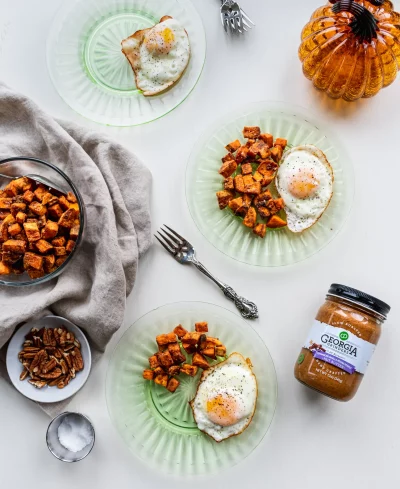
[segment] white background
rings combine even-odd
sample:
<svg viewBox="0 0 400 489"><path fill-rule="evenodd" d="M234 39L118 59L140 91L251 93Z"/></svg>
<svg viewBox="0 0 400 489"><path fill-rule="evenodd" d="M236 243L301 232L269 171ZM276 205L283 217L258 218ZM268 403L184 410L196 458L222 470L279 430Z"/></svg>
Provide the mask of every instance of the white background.
<svg viewBox="0 0 400 489"><path fill-rule="evenodd" d="M194 269L179 266L158 246L154 246L142 261L135 289L128 301L125 323L83 391L71 403L70 408L87 414L94 422L97 438L95 449L85 461L71 466L57 461L46 449L45 434L49 418L4 382L0 384L0 488L62 489L94 487L98 489L152 488L175 489L190 487L198 489L210 484L236 488L304 489L308 487L367 489L399 488L400 420L400 384L398 375L399 313L399 214L400 163L398 154L400 114L400 79L373 99L351 104L331 101L315 91L302 74L297 52L301 29L321 0L242 0L242 7L258 22L255 30L241 39L229 39L219 23L218 0L193 0L204 22L208 44L207 62L201 80L188 100L167 117L143 127L122 129L98 127L136 152L151 170L154 176L152 203L154 229L166 221L196 244L200 257L214 273L258 304L261 318L253 325L264 339L275 361L279 385L278 409L270 431L256 451L241 464L213 479L176 480L153 473L130 453L113 429L107 414L104 391L105 376L110 353L123 331L143 314L162 304L184 300L208 301L233 309L217 289ZM239 264L224 256L205 241L190 218L184 195L185 167L193 144L210 123L238 106L257 100L279 100L304 106L328 123L345 144L354 164L356 176L356 198L350 218L335 241L314 257L298 265L279 269L259 269ZM292 371L298 352L327 289L332 282L340 282L359 288L390 303L393 307L380 344L357 397L349 404L341 404L313 393L295 381ZM0 0L0 79L31 97L52 115L74 120L89 127L97 126L77 115L64 104L52 85L46 69L45 43L49 27L57 9L65 0Z"/></svg>

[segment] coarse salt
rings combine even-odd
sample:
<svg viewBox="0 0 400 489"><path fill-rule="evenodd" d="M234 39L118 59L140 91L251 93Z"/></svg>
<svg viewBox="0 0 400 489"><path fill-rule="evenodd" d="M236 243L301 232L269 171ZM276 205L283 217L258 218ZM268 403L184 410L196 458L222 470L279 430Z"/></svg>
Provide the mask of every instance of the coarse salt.
<svg viewBox="0 0 400 489"><path fill-rule="evenodd" d="M79 452L93 442L93 433L92 428L88 421L83 417L70 414L65 417L58 429L58 437L61 444L63 446L68 450L75 453Z"/></svg>

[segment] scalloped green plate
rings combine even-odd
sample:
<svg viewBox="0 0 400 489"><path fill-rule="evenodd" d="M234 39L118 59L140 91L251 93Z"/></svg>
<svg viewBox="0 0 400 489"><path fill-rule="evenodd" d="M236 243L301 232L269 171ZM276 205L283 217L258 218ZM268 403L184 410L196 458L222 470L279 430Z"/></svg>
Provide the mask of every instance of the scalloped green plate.
<svg viewBox="0 0 400 489"><path fill-rule="evenodd" d="M106 396L110 417L117 430L132 452L154 469L177 475L197 475L214 473L233 466L249 455L259 444L267 432L274 416L277 399L277 381L273 361L264 342L251 326L239 316L212 304L196 302L183 302L164 306L150 312L137 321L124 335L114 351L109 367L106 384ZM194 330L194 324L199 321L208 321L210 335L219 337L226 346L229 354L236 351L251 359L257 379L259 391L255 415L249 427L240 435L218 443L200 431L195 424L189 402L194 397L201 372L194 379L180 374L181 385L174 394L159 386L142 378L143 369L148 368L148 358L158 349L154 338L159 334L172 331L176 325L181 324L188 329Z"/></svg>

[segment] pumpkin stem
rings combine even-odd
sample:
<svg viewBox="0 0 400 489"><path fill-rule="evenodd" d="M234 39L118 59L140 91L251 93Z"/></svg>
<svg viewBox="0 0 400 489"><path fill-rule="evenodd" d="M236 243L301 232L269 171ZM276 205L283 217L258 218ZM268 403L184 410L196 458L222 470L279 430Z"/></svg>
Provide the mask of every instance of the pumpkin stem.
<svg viewBox="0 0 400 489"><path fill-rule="evenodd" d="M350 24L353 33L364 41L371 42L373 38L377 38L377 32L379 29L376 18L374 16L367 8L353 0L342 0L336 2L332 7L332 11L336 14L343 12L349 12L355 17ZM383 4L383 0L376 0L369 3L379 4Z"/></svg>

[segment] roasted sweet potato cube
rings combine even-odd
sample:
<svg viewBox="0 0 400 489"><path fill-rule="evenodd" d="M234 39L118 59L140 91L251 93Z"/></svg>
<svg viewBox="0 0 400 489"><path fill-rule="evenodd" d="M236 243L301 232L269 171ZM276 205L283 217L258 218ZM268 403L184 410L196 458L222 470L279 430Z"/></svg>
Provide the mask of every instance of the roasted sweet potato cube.
<svg viewBox="0 0 400 489"><path fill-rule="evenodd" d="M29 181L27 177L21 177L15 180L14 179L14 183L17 188L20 192L22 192L24 188L27 184Z"/></svg>
<svg viewBox="0 0 400 489"><path fill-rule="evenodd" d="M234 191L235 190L234 181L232 177L228 177L224 182L224 190L230 191Z"/></svg>
<svg viewBox="0 0 400 489"><path fill-rule="evenodd" d="M221 357L222 357L226 356L227 350L225 346L219 346L215 348L215 350L216 356Z"/></svg>
<svg viewBox="0 0 400 489"><path fill-rule="evenodd" d="M47 210L46 206L36 201L34 201L29 205L29 209L35 214L39 216L44 216L42 215L46 214Z"/></svg>
<svg viewBox="0 0 400 489"><path fill-rule="evenodd" d="M52 219L56 220L60 219L63 213L63 212L59 204L58 203L54 205L49 207L48 208L48 214Z"/></svg>
<svg viewBox="0 0 400 489"><path fill-rule="evenodd" d="M0 261L2 261L6 264L9 265L13 265L20 260L23 256L23 255L15 253L6 252L2 252L0 255Z"/></svg>
<svg viewBox="0 0 400 489"><path fill-rule="evenodd" d="M68 258L66 254L65 256L60 256L56 258L55 267L57 267L57 268L61 266L67 259Z"/></svg>
<svg viewBox="0 0 400 489"><path fill-rule="evenodd" d="M65 246L66 242L66 238L63 236L59 236L55 238L54 238L51 242L54 247L61 247Z"/></svg>
<svg viewBox="0 0 400 489"><path fill-rule="evenodd" d="M235 157L236 161L238 164L241 163L247 158L249 149L247 146L241 146L237 152Z"/></svg>
<svg viewBox="0 0 400 489"><path fill-rule="evenodd" d="M30 278L34 280L40 278L42 278L45 274L43 269L39 270L32 269L28 269L27 272Z"/></svg>
<svg viewBox="0 0 400 489"><path fill-rule="evenodd" d="M21 254L25 253L27 244L26 241L20 240L8 240L3 243L2 250L6 252L16 253Z"/></svg>
<svg viewBox="0 0 400 489"><path fill-rule="evenodd" d="M63 213L58 222L58 225L67 228L72 228L77 215L77 211L74 209L70 208Z"/></svg>
<svg viewBox="0 0 400 489"><path fill-rule="evenodd" d="M222 163L224 163L228 161L235 161L234 157L233 157L232 153L230 153L226 154L223 158L221 158Z"/></svg>
<svg viewBox="0 0 400 489"><path fill-rule="evenodd" d="M79 224L74 224L70 231L70 239L76 240L78 238L80 230L80 224L78 223Z"/></svg>
<svg viewBox="0 0 400 489"><path fill-rule="evenodd" d="M170 378L167 385L167 390L173 393L176 391L180 384L179 380L178 380L174 378Z"/></svg>
<svg viewBox="0 0 400 489"><path fill-rule="evenodd" d="M45 254L53 250L53 246L47 241L43 239L41 239L36 242L36 247L39 252L43 254Z"/></svg>
<svg viewBox="0 0 400 489"><path fill-rule="evenodd" d="M157 353L157 355L159 362L162 367L167 369L173 365L174 363L173 359L169 351L168 350L166 351Z"/></svg>
<svg viewBox="0 0 400 489"><path fill-rule="evenodd" d="M24 201L28 203L29 205L32 202L35 196L33 192L29 190L28 190L24 192L23 197Z"/></svg>
<svg viewBox="0 0 400 489"><path fill-rule="evenodd" d="M26 252L24 256L23 263L24 261L24 267L26 270L30 269L41 270L43 267L43 257L34 253L30 252Z"/></svg>
<svg viewBox="0 0 400 489"><path fill-rule="evenodd" d="M252 228L255 226L257 218L257 215L256 211L254 207L250 207L243 221L243 224L247 227Z"/></svg>
<svg viewBox="0 0 400 489"><path fill-rule="evenodd" d="M180 374L181 368L179 365L172 365L168 370L168 375L172 377Z"/></svg>
<svg viewBox="0 0 400 489"><path fill-rule="evenodd" d="M68 240L66 247L67 254L73 253L71 252L74 250L76 242L72 240Z"/></svg>
<svg viewBox="0 0 400 489"><path fill-rule="evenodd" d="M21 224L15 223L11 225L10 225L8 229L8 231L9 235L13 237L19 234L21 234L20 233L22 229L20 225Z"/></svg>
<svg viewBox="0 0 400 489"><path fill-rule="evenodd" d="M260 137L261 131L259 127L257 126L245 126L243 130L243 135L245 138L252 139L256 139Z"/></svg>
<svg viewBox="0 0 400 489"><path fill-rule="evenodd" d="M18 212L15 218L16 218L17 223L22 224L24 223L27 217L26 213L22 212Z"/></svg>
<svg viewBox="0 0 400 489"><path fill-rule="evenodd" d="M258 156L263 159L265 159L269 157L271 153L269 148L268 145L261 140L257 140L249 149L249 151L248 155L250 158L254 158Z"/></svg>
<svg viewBox="0 0 400 489"><path fill-rule="evenodd" d="M265 176L270 176L275 173L276 169L277 171L278 165L272 160L267 159L269 160L260 160L260 163L257 169L258 172Z"/></svg>
<svg viewBox="0 0 400 489"><path fill-rule="evenodd" d="M155 383L164 387L167 387L168 383L168 375L166 374L160 374L155 377L154 380Z"/></svg>
<svg viewBox="0 0 400 489"><path fill-rule="evenodd" d="M224 190L216 193L219 207L221 210L226 208L231 200L232 200L234 196L233 196L232 192Z"/></svg>
<svg viewBox="0 0 400 489"><path fill-rule="evenodd" d="M10 216L10 211L8 210L0 210L0 220L4 220L9 214Z"/></svg>
<svg viewBox="0 0 400 489"><path fill-rule="evenodd" d="M180 339L185 336L188 332L182 325L177 325L174 330L174 334Z"/></svg>
<svg viewBox="0 0 400 489"><path fill-rule="evenodd" d="M199 341L201 334L197 332L188 332L182 339L182 343L188 343L194 345L196 345Z"/></svg>
<svg viewBox="0 0 400 489"><path fill-rule="evenodd" d="M222 164L221 168L219 170L219 174L221 174L224 178L228 178L229 177L236 171L237 167L237 163L233 160L229 160Z"/></svg>
<svg viewBox="0 0 400 489"><path fill-rule="evenodd" d="M179 344L175 343L176 344L169 344L168 346L168 350L173 360L174 364L180 364L184 362L185 362L186 358L182 353Z"/></svg>
<svg viewBox="0 0 400 489"><path fill-rule="evenodd" d="M272 195L270 191L268 190L263 192L254 199L254 205L257 207L261 207L266 206L268 202L272 199Z"/></svg>
<svg viewBox="0 0 400 489"><path fill-rule="evenodd" d="M229 208L236 214L238 214L240 208L241 209L243 205L243 198L241 197L237 197L239 198L234 199L229 202Z"/></svg>
<svg viewBox="0 0 400 489"><path fill-rule="evenodd" d="M207 344L210 345L218 346L222 346L222 342L217 338L208 336L207 339Z"/></svg>
<svg viewBox="0 0 400 489"><path fill-rule="evenodd" d="M277 163L281 160L283 155L283 151L282 147L278 145L279 146L274 146L272 150L271 151L271 155L274 161Z"/></svg>
<svg viewBox="0 0 400 489"><path fill-rule="evenodd" d="M261 192L261 183L256 181L253 178L253 183L246 185L245 186L245 193L253 195L259 195Z"/></svg>
<svg viewBox="0 0 400 489"><path fill-rule="evenodd" d="M12 180L4 189L4 190L9 197L15 197L19 192L18 183L17 185L16 180Z"/></svg>
<svg viewBox="0 0 400 489"><path fill-rule="evenodd" d="M262 238L264 238L266 234L267 229L267 225L265 224L258 224L254 227L253 232L253 233Z"/></svg>
<svg viewBox="0 0 400 489"><path fill-rule="evenodd" d="M41 202L44 195L48 192L47 188L43 184L39 184L34 192L35 196L37 199L37 200Z"/></svg>
<svg viewBox="0 0 400 489"><path fill-rule="evenodd" d="M263 181L262 179L261 186L263 187L267 187L272 183L275 178L275 174L268 176L264 176Z"/></svg>
<svg viewBox="0 0 400 489"><path fill-rule="evenodd" d="M38 217L37 222L39 229L43 228L46 224L47 220L45 215Z"/></svg>
<svg viewBox="0 0 400 489"><path fill-rule="evenodd" d="M246 214L252 203L253 198L252 196L248 194L244 194L243 197L243 202L242 209L239 209L239 214L243 208L244 215L245 214Z"/></svg>
<svg viewBox="0 0 400 489"><path fill-rule="evenodd" d="M194 354L192 353L196 352L196 345L190 344L191 343L182 342L182 346L187 353L190 354Z"/></svg>
<svg viewBox="0 0 400 489"><path fill-rule="evenodd" d="M241 143L238 139L230 143L225 147L229 152L233 153L237 151L241 146Z"/></svg>
<svg viewBox="0 0 400 489"><path fill-rule="evenodd" d="M166 373L166 371L160 366L159 366L154 369L154 374L155 376L160 375L162 375Z"/></svg>
<svg viewBox="0 0 400 489"><path fill-rule="evenodd" d="M281 138L276 138L275 142L275 146L277 145L282 147L283 151L286 147L288 142L287 139Z"/></svg>
<svg viewBox="0 0 400 489"><path fill-rule="evenodd" d="M201 352L203 356L208 357L214 359L216 359L216 350L215 346L211 346L202 350Z"/></svg>
<svg viewBox="0 0 400 489"><path fill-rule="evenodd" d="M272 148L274 144L274 139L272 134L266 133L261 133L259 137L263 142L267 144L269 148Z"/></svg>
<svg viewBox="0 0 400 489"><path fill-rule="evenodd" d="M67 196L67 200L72 203L76 203L77 201L76 197L72 192L68 192Z"/></svg>
<svg viewBox="0 0 400 489"><path fill-rule="evenodd" d="M77 203L70 203L70 209L74 209L77 213L78 215L80 211L80 209L79 204Z"/></svg>
<svg viewBox="0 0 400 489"><path fill-rule="evenodd" d="M251 174L249 175L245 175L243 176L243 180L245 188L247 187L245 186L252 185L254 182L254 180Z"/></svg>
<svg viewBox="0 0 400 489"><path fill-rule="evenodd" d="M201 333L207 333L208 331L208 323L206 322L199 322L195 323L195 331Z"/></svg>
<svg viewBox="0 0 400 489"><path fill-rule="evenodd" d="M43 239L48 240L56 237L59 229L58 224L55 222L48 220L45 225L41 232L41 235Z"/></svg>
<svg viewBox="0 0 400 489"><path fill-rule="evenodd" d="M158 359L156 355L152 355L154 356L149 357L149 364L152 369L154 369L160 366L159 360Z"/></svg>
<svg viewBox="0 0 400 489"><path fill-rule="evenodd" d="M30 242L34 242L39 240L41 237L37 222L25 222L23 225L27 238Z"/></svg>
<svg viewBox="0 0 400 489"><path fill-rule="evenodd" d="M264 176L260 173L257 171L253 174L253 179L258 182L262 183L264 180Z"/></svg>
<svg viewBox="0 0 400 489"><path fill-rule="evenodd" d="M0 262L0 275L10 275L12 272L12 270L10 266L1 261Z"/></svg>
<svg viewBox="0 0 400 489"><path fill-rule="evenodd" d="M276 229L277 228L282 228L286 226L287 226L287 222L278 216L276 215L275 215L271 217L267 223L267 227Z"/></svg>
<svg viewBox="0 0 400 489"><path fill-rule="evenodd" d="M70 203L64 195L63 194L60 198L59 196L58 202L61 208L65 211L70 208Z"/></svg>
<svg viewBox="0 0 400 489"><path fill-rule="evenodd" d="M250 163L246 163L241 166L241 170L243 175L251 175L253 170L252 169L252 165Z"/></svg>
<svg viewBox="0 0 400 489"><path fill-rule="evenodd" d="M19 213L17 212L25 212L26 208L26 204L25 203L21 203L17 202L19 203L13 203L11 206L11 212L14 217Z"/></svg>
<svg viewBox="0 0 400 489"><path fill-rule="evenodd" d="M46 192L43 196L41 202L44 205L50 206L53 205L58 202L58 198L54 196L50 192Z"/></svg>
<svg viewBox="0 0 400 489"><path fill-rule="evenodd" d="M156 341L159 346L167 345L171 343L175 343L178 341L174 332L170 332L172 333L158 335L156 338Z"/></svg>
<svg viewBox="0 0 400 489"><path fill-rule="evenodd" d="M268 202L267 207L270 211L271 215L277 214L278 212L284 208L284 203L283 199L279 198L280 199L273 199Z"/></svg>
<svg viewBox="0 0 400 489"><path fill-rule="evenodd" d="M8 228L9 226L3 222L3 223L0 224L0 242L4 242L8 240L9 236L8 232Z"/></svg>
<svg viewBox="0 0 400 489"><path fill-rule="evenodd" d="M193 354L192 363L192 365L196 366L205 370L209 368L209 365L205 357L201 354L197 352Z"/></svg>
<svg viewBox="0 0 400 489"><path fill-rule="evenodd" d="M0 198L0 209L5 210L10 210L13 202L12 198Z"/></svg>
<svg viewBox="0 0 400 489"><path fill-rule="evenodd" d="M67 249L63 246L59 247L54 247L54 252L57 257L65 256L67 254L66 250Z"/></svg>
<svg viewBox="0 0 400 489"><path fill-rule="evenodd" d="M46 272L46 273L50 273L50 271L54 268L56 259L54 255L47 255L43 257L44 259L44 263L43 265Z"/></svg>
<svg viewBox="0 0 400 489"><path fill-rule="evenodd" d="M241 175L237 175L234 179L234 184L236 191L240 193L244 193L244 189L245 189L244 185L243 176Z"/></svg>
<svg viewBox="0 0 400 489"><path fill-rule="evenodd" d="M196 376L198 371L198 367L194 365L185 364L181 366L181 373L185 374L189 376L194 377Z"/></svg>
<svg viewBox="0 0 400 489"><path fill-rule="evenodd" d="M270 210L266 207L259 206L257 209L259 214L261 218L265 219L269 219L271 215L271 214Z"/></svg>
<svg viewBox="0 0 400 489"><path fill-rule="evenodd" d="M151 370L147 369L143 371L143 378L146 380L153 380L154 378L154 372Z"/></svg>

